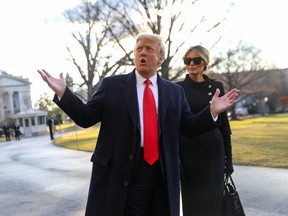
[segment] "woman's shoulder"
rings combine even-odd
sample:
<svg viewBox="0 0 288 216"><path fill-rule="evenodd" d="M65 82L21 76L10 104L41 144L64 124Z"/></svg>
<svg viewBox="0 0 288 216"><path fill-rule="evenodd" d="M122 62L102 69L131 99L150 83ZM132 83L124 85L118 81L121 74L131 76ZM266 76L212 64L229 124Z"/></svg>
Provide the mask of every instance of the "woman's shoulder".
<svg viewBox="0 0 288 216"><path fill-rule="evenodd" d="M207 75L203 75L206 81L207 80L208 80L215 85L222 86L223 86L223 83L215 78L211 78L211 77Z"/></svg>

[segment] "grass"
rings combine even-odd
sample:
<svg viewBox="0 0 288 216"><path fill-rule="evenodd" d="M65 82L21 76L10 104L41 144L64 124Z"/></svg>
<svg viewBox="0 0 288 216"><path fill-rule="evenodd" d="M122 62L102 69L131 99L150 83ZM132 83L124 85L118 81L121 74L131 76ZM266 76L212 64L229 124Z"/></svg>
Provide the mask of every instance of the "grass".
<svg viewBox="0 0 288 216"><path fill-rule="evenodd" d="M233 134L232 135L233 160L235 164L257 166L269 167L288 168L288 114L276 114L278 115L273 115L261 117L251 117L235 121L230 121ZM54 141L56 145L60 145L72 149L92 152L94 149L99 130L99 125L93 127L85 130L76 126L70 125L70 132L74 126L74 131L69 134ZM67 128L66 131L69 131Z"/></svg>
<svg viewBox="0 0 288 216"><path fill-rule="evenodd" d="M62 133L65 133L65 135L61 136L53 141L55 145L57 145L62 146L66 148L79 150L84 151L92 152L94 150L99 131L99 124L96 125L87 129L82 128L78 126L73 123L68 123L70 124L61 125L61 129L60 129Z"/></svg>
<svg viewBox="0 0 288 216"><path fill-rule="evenodd" d="M239 121L230 121L231 126L232 130L232 138L233 157L235 165L236 164L258 166L269 167L288 168L288 114L277 114L268 116L244 119Z"/></svg>
<svg viewBox="0 0 288 216"><path fill-rule="evenodd" d="M265 117L251 116L247 117L240 120L230 121L232 132L232 137L233 159L234 164L245 165L269 167L288 168L288 114L274 114L276 115L263 116ZM62 147L78 150L91 152L94 150L99 130L99 124L88 129L81 128L72 123L59 126L56 126L59 139L58 138L53 141L55 145L64 146Z"/></svg>

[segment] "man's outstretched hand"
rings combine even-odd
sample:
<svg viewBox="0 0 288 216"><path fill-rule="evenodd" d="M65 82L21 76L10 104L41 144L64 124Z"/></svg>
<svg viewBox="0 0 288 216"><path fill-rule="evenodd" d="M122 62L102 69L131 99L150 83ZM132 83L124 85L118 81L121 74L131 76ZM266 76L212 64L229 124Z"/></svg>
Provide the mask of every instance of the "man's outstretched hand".
<svg viewBox="0 0 288 216"><path fill-rule="evenodd" d="M219 97L220 91L219 89L216 89L216 91L211 101L210 102L210 110L213 116L214 117L215 117L221 113L232 107L236 102L238 96L240 92L238 89L234 88L221 97Z"/></svg>
<svg viewBox="0 0 288 216"><path fill-rule="evenodd" d="M56 94L57 96L61 98L65 92L66 84L64 77L63 78L63 73L60 73L59 79L55 78L49 74L46 70L42 69L43 70L37 70L37 71L41 76L42 78L48 85Z"/></svg>

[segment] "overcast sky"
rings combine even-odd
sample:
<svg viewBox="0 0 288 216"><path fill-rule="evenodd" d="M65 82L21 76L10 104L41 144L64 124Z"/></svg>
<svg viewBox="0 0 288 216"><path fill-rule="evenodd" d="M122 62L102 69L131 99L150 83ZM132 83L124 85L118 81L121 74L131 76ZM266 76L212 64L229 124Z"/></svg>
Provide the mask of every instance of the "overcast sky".
<svg viewBox="0 0 288 216"><path fill-rule="evenodd" d="M41 93L46 92L52 95L51 91L42 81L36 70L44 68L56 76L61 72L70 72L73 68L72 64L66 60L68 56L66 49L71 40L71 34L67 29L64 22L59 21L61 14L64 10L72 7L81 1L78 0L0 0L0 69L16 76L20 75L32 81L31 92L33 106ZM272 1L258 0L203 0L207 2L204 9L207 14L215 14L216 17L223 12L223 8L234 1L234 5L223 26L222 30L225 35L224 41L228 44L242 40L262 50L262 54L266 61L273 63L280 68L288 68L288 64L286 52L288 49L288 44L287 40L288 36L287 25L288 15L287 11L286 0L276 0Z"/></svg>

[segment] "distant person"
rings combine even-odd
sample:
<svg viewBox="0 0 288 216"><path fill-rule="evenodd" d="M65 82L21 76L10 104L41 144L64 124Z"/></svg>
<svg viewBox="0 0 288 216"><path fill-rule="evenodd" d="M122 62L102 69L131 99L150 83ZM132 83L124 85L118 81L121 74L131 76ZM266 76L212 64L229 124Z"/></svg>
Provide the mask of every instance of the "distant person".
<svg viewBox="0 0 288 216"><path fill-rule="evenodd" d="M157 72L164 60L165 54L164 45L160 36L151 34L138 34L134 48L134 57L135 69L127 74L113 76L104 78L97 91L87 103L83 103L67 86L62 72L59 78L55 78L44 70L37 70L42 78L55 93L54 101L77 125L86 128L101 122L101 126L96 146L91 159L93 163L92 173L85 216L166 216L179 216L180 201L179 140L180 132L192 137L217 126L219 121L215 122L219 114L233 105L239 92L236 88L222 97L218 97L219 90L216 92L210 104L198 115L192 115L182 88L175 84L160 77Z"/></svg>
<svg viewBox="0 0 288 216"><path fill-rule="evenodd" d="M52 140L54 139L54 135L55 129L54 120L51 118L48 119L48 124L51 141Z"/></svg>
<svg viewBox="0 0 288 216"><path fill-rule="evenodd" d="M6 139L6 141L11 141L10 136L11 136L9 124L8 126L7 122L4 122L3 127L2 126L4 134Z"/></svg>
<svg viewBox="0 0 288 216"><path fill-rule="evenodd" d="M15 139L20 141L20 135L22 134L20 130L20 126L16 123L14 125L14 129L13 127L15 135Z"/></svg>
<svg viewBox="0 0 288 216"><path fill-rule="evenodd" d="M183 216L223 216L222 207L223 209L223 198L222 200L224 186L223 182L224 176L224 172L232 174L233 170L232 162L231 131L227 113L225 110L219 116L221 125L205 132L193 138L189 138L184 136L181 137L180 152L180 158L182 169L181 181L183 212ZM185 54L183 59L186 66L187 75L184 80L178 83L184 90L187 99L191 109L192 113L196 114L209 105L217 89L220 89L220 96L224 95L224 88L222 83L216 80L210 78L203 73L208 69L209 59L209 51L203 46L197 45L189 48Z"/></svg>

